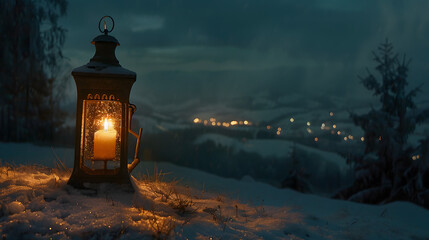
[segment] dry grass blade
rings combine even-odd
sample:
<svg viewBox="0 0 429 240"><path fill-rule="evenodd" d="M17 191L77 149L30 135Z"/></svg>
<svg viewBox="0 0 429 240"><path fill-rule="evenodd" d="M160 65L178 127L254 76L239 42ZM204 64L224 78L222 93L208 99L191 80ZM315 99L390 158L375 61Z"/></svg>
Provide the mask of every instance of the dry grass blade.
<svg viewBox="0 0 429 240"><path fill-rule="evenodd" d="M55 158L55 160L54 165L56 170L60 173L67 174L71 174L71 172L69 168L67 168L63 161L62 161L56 153L53 147L51 147L52 152Z"/></svg>

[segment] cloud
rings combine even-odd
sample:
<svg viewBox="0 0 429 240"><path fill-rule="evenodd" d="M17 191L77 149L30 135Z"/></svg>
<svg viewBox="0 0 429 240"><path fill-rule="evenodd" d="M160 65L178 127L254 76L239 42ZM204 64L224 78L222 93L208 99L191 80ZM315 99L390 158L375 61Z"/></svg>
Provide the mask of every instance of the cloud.
<svg viewBox="0 0 429 240"><path fill-rule="evenodd" d="M412 1L357 0L351 1L329 0L310 0L306 1L284 0L259 1L255 0L228 0L206 1L197 0L133 1L124 2L109 0L86 1L76 0L71 2L65 27L69 29L65 52L76 63L82 58L82 64L88 62L94 51L89 41L98 34L96 25L100 16L111 14L115 19L115 31L111 33L121 42L116 55L123 66L137 72L138 80L133 91L137 94L152 95L166 101L170 99L211 96L219 99L236 95L251 95L261 91L269 91L273 94L286 94L290 92L313 95L322 94L336 94L344 96L359 96L366 91L360 84L357 75L365 75L365 67L374 68L371 53L388 36L399 53L405 52L413 58L410 74L411 86L423 82L429 74L427 55L429 51L429 15L425 13L429 7L429 2L420 0ZM87 23L95 23L93 27Z"/></svg>
<svg viewBox="0 0 429 240"><path fill-rule="evenodd" d="M131 16L129 21L131 26L131 31L134 32L143 32L149 30L155 30L160 29L162 28L164 24L164 20L162 17L158 16L138 15L133 15L135 16Z"/></svg>

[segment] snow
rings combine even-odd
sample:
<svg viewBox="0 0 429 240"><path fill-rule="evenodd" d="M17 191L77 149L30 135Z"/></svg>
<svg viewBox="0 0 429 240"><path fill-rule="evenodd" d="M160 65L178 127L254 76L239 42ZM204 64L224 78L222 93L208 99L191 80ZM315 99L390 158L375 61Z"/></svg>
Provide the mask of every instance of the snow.
<svg viewBox="0 0 429 240"><path fill-rule="evenodd" d="M0 233L4 239L150 239L155 236L161 238L167 236L173 239L340 239L424 239L429 236L427 225L429 218L429 211L409 203L401 202L380 206L373 206L325 198L298 193L291 190L278 189L264 183L223 178L200 171L180 167L167 163L157 163L158 173L145 178L131 177L136 193L125 192L117 186L108 184L88 185L86 190L74 189L66 184L70 172L41 166L23 166L17 167L4 165L0 167L0 199L1 203L0 220ZM150 170L154 169L154 163L145 162L138 168ZM169 181L175 178L182 179L177 183ZM161 172L170 172L164 176Z"/></svg>
<svg viewBox="0 0 429 240"><path fill-rule="evenodd" d="M9 163L14 165L18 165L22 164L26 165L31 164L44 165L42 166L54 167L54 163L59 159L63 162L69 167L73 167L74 155L74 149L69 148L55 147L48 146L36 145L29 143L0 143L0 161Z"/></svg>
<svg viewBox="0 0 429 240"><path fill-rule="evenodd" d="M249 139L244 142L238 140L233 138L218 134L208 133L209 134L204 134L197 138L194 143L199 144L209 141L212 141L219 145L232 147L236 152L242 151L259 153L258 154L263 157L272 157L283 158L289 156L294 145L295 144L297 148L306 152L310 155L316 156L319 161L326 161L331 163L337 165L342 172L346 172L349 167L346 162L346 159L335 153L320 150L306 146L286 140L268 139Z"/></svg>

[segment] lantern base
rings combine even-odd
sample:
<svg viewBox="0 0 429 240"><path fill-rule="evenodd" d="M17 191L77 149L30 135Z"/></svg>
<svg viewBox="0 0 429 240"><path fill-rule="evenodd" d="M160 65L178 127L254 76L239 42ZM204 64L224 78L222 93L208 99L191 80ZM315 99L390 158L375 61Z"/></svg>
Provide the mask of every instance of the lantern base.
<svg viewBox="0 0 429 240"><path fill-rule="evenodd" d="M105 184L105 183L114 185L116 189L121 189L128 192L134 192L133 184L131 182L130 178L128 174L107 175L91 175L87 174L82 171L76 172L74 171L69 179L67 184L72 186L78 189L93 189L89 186L96 184L97 185Z"/></svg>
<svg viewBox="0 0 429 240"><path fill-rule="evenodd" d="M78 190L82 192L81 193L85 195L96 196L102 194L106 192L119 192L128 193L132 193L136 192L132 184L126 184L108 183L102 182L104 183L92 183L87 182L83 183L76 183L78 184L69 183L67 184Z"/></svg>

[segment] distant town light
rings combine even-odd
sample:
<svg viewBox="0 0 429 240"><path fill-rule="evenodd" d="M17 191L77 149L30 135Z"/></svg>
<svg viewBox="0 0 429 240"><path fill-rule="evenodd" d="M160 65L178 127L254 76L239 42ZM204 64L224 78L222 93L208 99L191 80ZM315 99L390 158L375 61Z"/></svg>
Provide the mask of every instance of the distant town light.
<svg viewBox="0 0 429 240"><path fill-rule="evenodd" d="M312 132L313 131L309 128L307 128L307 131L310 135Z"/></svg>
<svg viewBox="0 0 429 240"><path fill-rule="evenodd" d="M235 121L231 121L231 126L237 125L238 123L238 122L234 120Z"/></svg>
<svg viewBox="0 0 429 240"><path fill-rule="evenodd" d="M198 118L196 118L192 121L195 123L200 123L202 121Z"/></svg>
<svg viewBox="0 0 429 240"><path fill-rule="evenodd" d="M344 141L347 141L347 137L344 137Z"/></svg>
<svg viewBox="0 0 429 240"><path fill-rule="evenodd" d="M206 120L204 120L204 125L207 125L208 123L208 121Z"/></svg>
<svg viewBox="0 0 429 240"><path fill-rule="evenodd" d="M416 160L418 158L416 156L412 156L412 160Z"/></svg>
<svg viewBox="0 0 429 240"><path fill-rule="evenodd" d="M277 130L280 131L283 129L280 127L278 127Z"/></svg>
<svg viewBox="0 0 429 240"><path fill-rule="evenodd" d="M337 127L336 124L333 124L333 128L335 129Z"/></svg>
<svg viewBox="0 0 429 240"><path fill-rule="evenodd" d="M311 126L311 124L308 120L307 122L307 126Z"/></svg>
<svg viewBox="0 0 429 240"><path fill-rule="evenodd" d="M213 127L214 126L216 125L216 122L213 122L211 123Z"/></svg>
<svg viewBox="0 0 429 240"><path fill-rule="evenodd" d="M271 128L270 124L269 126L268 124L266 127L267 130L270 130ZM232 123L231 122L231 124L232 124Z"/></svg>
<svg viewBox="0 0 429 240"><path fill-rule="evenodd" d="M276 134L279 135L281 134L281 131L277 131Z"/></svg>
<svg viewBox="0 0 429 240"><path fill-rule="evenodd" d="M314 140L316 142L318 142L319 138L318 140L318 137L315 137Z"/></svg>
<svg viewBox="0 0 429 240"><path fill-rule="evenodd" d="M331 112L329 114L331 117L335 115L333 114L335 113Z"/></svg>
<svg viewBox="0 0 429 240"><path fill-rule="evenodd" d="M243 125L243 121L239 121L239 125Z"/></svg>
<svg viewBox="0 0 429 240"><path fill-rule="evenodd" d="M361 137L361 138L362 143L365 139L364 137Z"/></svg>
<svg viewBox="0 0 429 240"><path fill-rule="evenodd" d="M208 120L210 120L210 122L216 122L216 119L212 117Z"/></svg>
<svg viewBox="0 0 429 240"><path fill-rule="evenodd" d="M290 118L290 122L293 123L294 122L294 118L292 118L294 117Z"/></svg>
<svg viewBox="0 0 429 240"><path fill-rule="evenodd" d="M341 131L337 131L337 135L341 135Z"/></svg>
<svg viewBox="0 0 429 240"><path fill-rule="evenodd" d="M380 142L382 139L382 137L380 135L378 139Z"/></svg>
<svg viewBox="0 0 429 240"><path fill-rule="evenodd" d="M217 122L217 126L221 126L221 122Z"/></svg>
<svg viewBox="0 0 429 240"><path fill-rule="evenodd" d="M249 122L246 120L245 119L243 123L245 124L243 125L248 125Z"/></svg>

